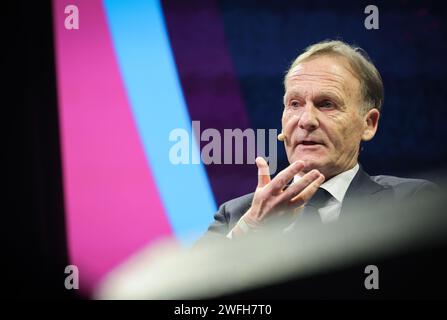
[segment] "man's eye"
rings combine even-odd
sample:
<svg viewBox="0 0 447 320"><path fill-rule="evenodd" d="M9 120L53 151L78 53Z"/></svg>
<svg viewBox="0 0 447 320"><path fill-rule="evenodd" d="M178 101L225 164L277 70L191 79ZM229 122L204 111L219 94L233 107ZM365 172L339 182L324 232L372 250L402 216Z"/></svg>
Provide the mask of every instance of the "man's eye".
<svg viewBox="0 0 447 320"><path fill-rule="evenodd" d="M328 100L324 100L326 101L322 101L320 104L320 107L323 108L331 108L335 107L334 103Z"/></svg>
<svg viewBox="0 0 447 320"><path fill-rule="evenodd" d="M299 102L295 100L294 100L290 102L290 106L293 108L295 108L299 107Z"/></svg>

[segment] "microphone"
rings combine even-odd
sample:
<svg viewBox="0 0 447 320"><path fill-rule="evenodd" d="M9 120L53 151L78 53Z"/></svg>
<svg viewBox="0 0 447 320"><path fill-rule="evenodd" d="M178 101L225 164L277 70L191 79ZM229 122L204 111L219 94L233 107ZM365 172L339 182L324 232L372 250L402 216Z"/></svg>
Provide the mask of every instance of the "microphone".
<svg viewBox="0 0 447 320"><path fill-rule="evenodd" d="M281 132L282 133L278 134L277 139L280 141L284 141L285 139L285 135Z"/></svg>

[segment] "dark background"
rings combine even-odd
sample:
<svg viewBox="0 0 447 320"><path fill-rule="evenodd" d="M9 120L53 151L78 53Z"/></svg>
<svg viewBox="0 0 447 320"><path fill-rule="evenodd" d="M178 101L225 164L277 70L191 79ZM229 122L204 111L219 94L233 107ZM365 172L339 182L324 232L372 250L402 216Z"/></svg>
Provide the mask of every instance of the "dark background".
<svg viewBox="0 0 447 320"><path fill-rule="evenodd" d="M200 90L208 88L194 85L202 81L185 73L182 61L199 65L204 62L193 54L186 60L182 60L172 18L176 13L177 19L192 17L198 12L218 9L225 36L225 42L236 78L232 80L240 92L247 114L245 125L254 128L280 128L283 89L282 80L285 71L302 49L315 42L330 38L337 38L359 45L367 51L382 75L385 87L385 101L378 134L374 140L364 146L360 161L369 174L388 174L412 177L426 177L439 182L446 170L447 149L444 140L447 132L446 119L446 66L445 62L446 14L441 1L374 1L380 12L380 30L366 30L363 25L366 15L362 12L369 3L358 1L242 1L220 0L214 1L162 1L170 36L187 101ZM4 100L12 114L7 116L6 174L8 181L7 203L4 207L4 228L7 236L6 291L11 298L50 298L67 299L77 297L64 288L64 267L68 265L65 230L53 45L51 5L47 0L37 3L18 3L7 6L8 18L2 21L5 25L2 29L6 41L4 67L8 84ZM211 168L207 171L218 203L252 190L256 177L252 168ZM210 43L205 30L189 35L190 42L185 43L192 51ZM212 73L207 80L212 88L214 81L228 81L224 74ZM288 164L284 152L280 147L278 169L284 168ZM198 103L195 107L197 117L193 120L207 121L199 111L206 106ZM241 179L241 183L234 184L234 177Z"/></svg>
<svg viewBox="0 0 447 320"><path fill-rule="evenodd" d="M3 264L6 269L2 279L2 290L8 298L45 299L67 299L75 297L74 293L65 289L64 284L65 275L64 271L68 263L64 215L56 88L52 28L51 5L49 1L9 3L6 7L7 16L3 21L6 27L2 28L6 45L4 49L6 53L3 68L6 72L7 88L4 92L5 110L8 110L7 123L6 175L8 179L6 203L2 210L3 221L2 226L6 236L7 254Z"/></svg>

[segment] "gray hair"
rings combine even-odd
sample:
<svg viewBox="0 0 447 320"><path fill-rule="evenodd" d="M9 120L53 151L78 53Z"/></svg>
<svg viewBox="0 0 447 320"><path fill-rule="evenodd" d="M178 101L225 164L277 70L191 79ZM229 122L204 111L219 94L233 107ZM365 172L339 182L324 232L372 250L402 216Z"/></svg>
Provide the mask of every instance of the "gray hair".
<svg viewBox="0 0 447 320"><path fill-rule="evenodd" d="M325 55L337 55L346 59L360 83L364 104L361 108L365 111L375 108L380 111L384 98L384 91L382 79L380 73L374 65L365 51L359 47L352 46L344 42L337 40L328 40L314 44L306 48L303 53L296 58L287 72L284 80L284 84L291 70L299 64L313 57Z"/></svg>

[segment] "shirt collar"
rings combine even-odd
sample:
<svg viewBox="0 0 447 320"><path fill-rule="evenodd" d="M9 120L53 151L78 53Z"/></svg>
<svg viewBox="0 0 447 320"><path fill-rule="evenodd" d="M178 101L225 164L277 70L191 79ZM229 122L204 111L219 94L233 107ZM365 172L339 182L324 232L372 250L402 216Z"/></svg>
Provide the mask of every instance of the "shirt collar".
<svg viewBox="0 0 447 320"><path fill-rule="evenodd" d="M343 200L347 190L354 177L360 168L358 162L353 168L343 172L339 174L324 182L320 187L324 189L330 193L340 204ZM294 178L293 183L297 182L301 177L297 175Z"/></svg>

